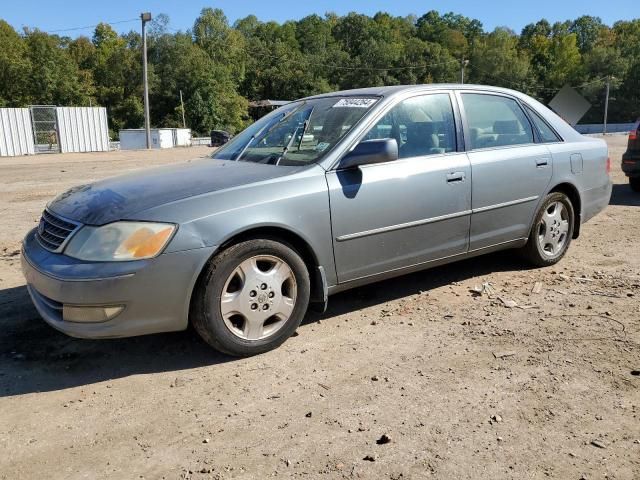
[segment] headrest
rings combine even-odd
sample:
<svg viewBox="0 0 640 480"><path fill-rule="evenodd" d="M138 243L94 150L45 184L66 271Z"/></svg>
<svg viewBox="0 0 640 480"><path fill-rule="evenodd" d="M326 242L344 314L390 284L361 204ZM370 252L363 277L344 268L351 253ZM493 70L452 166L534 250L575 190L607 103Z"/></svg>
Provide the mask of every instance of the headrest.
<svg viewBox="0 0 640 480"><path fill-rule="evenodd" d="M517 134L521 133L518 122L515 120L511 120L509 121L495 121L493 128L494 133L499 134Z"/></svg>
<svg viewBox="0 0 640 480"><path fill-rule="evenodd" d="M426 141L427 137L429 137L435 133L434 126L432 122L417 122L407 125L407 142L418 141Z"/></svg>

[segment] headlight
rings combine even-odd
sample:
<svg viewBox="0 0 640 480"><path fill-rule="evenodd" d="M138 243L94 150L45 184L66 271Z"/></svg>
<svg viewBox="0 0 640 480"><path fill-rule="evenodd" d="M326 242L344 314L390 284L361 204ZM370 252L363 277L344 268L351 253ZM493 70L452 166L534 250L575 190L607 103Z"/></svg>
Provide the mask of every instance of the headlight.
<svg viewBox="0 0 640 480"><path fill-rule="evenodd" d="M176 227L172 224L121 221L99 227L83 226L72 238L64 252L68 256L87 261L124 261L151 258L161 253L171 237Z"/></svg>

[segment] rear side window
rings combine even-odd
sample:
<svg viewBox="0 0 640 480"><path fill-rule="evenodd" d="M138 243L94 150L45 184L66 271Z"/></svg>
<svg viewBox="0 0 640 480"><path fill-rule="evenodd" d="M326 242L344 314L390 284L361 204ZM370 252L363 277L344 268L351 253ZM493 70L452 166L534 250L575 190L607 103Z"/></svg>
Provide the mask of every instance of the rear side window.
<svg viewBox="0 0 640 480"><path fill-rule="evenodd" d="M533 131L531 125L523 111L515 100L505 97L494 95L464 93L462 98L470 134L469 144L471 149L491 148L533 143Z"/></svg>
<svg viewBox="0 0 640 480"><path fill-rule="evenodd" d="M562 141L557 135L542 118L540 115L531 108L527 106L525 106L534 124L537 129L542 143L551 143L558 142Z"/></svg>
<svg viewBox="0 0 640 480"><path fill-rule="evenodd" d="M440 154L455 151L456 147L455 124L452 106L449 94L429 94L405 99L395 106L380 120L371 129L364 139L372 139L395 138L399 147L399 158L409 158Z"/></svg>

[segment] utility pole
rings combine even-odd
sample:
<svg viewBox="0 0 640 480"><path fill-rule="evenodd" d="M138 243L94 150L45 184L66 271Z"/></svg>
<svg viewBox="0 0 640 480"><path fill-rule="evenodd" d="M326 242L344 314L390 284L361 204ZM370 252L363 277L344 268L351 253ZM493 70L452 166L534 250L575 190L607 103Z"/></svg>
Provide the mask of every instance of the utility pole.
<svg viewBox="0 0 640 480"><path fill-rule="evenodd" d="M149 103L148 81L147 62L147 48L146 23L152 20L152 16L150 12L145 12L140 15L142 27L142 52L143 74L144 102L145 129L146 137L146 148L151 149L151 142L150 124Z"/></svg>
<svg viewBox="0 0 640 480"><path fill-rule="evenodd" d="M461 84L464 84L464 79L465 67L468 65L469 61L469 60L464 59L464 56L461 60L461 64L460 81Z"/></svg>
<svg viewBox="0 0 640 480"><path fill-rule="evenodd" d="M180 95L180 99L182 116L183 124L183 128L186 128L185 113L183 98L182 90L179 91Z"/></svg>
<svg viewBox="0 0 640 480"><path fill-rule="evenodd" d="M612 77L607 75L606 80L606 92L605 96L604 117L604 123L603 134L605 134L606 136L607 130L607 126L608 108L609 100L610 88L610 84Z"/></svg>

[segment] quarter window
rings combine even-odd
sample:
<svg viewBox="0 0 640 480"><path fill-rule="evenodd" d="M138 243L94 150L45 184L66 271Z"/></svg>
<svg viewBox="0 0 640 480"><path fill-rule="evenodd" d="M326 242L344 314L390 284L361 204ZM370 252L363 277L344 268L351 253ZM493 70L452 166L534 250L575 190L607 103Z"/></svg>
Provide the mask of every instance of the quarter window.
<svg viewBox="0 0 640 480"><path fill-rule="evenodd" d="M538 113L528 106L524 105L537 129L540 136L540 141L543 143L547 143L560 142L561 140L556 134L549 126L541 117Z"/></svg>
<svg viewBox="0 0 640 480"><path fill-rule="evenodd" d="M411 98L404 100L395 106L367 133L365 140L374 139L394 138L398 142L400 158L407 158L447 153L456 150L455 124L452 106L449 94L431 94Z"/></svg>
<svg viewBox="0 0 640 480"><path fill-rule="evenodd" d="M482 94L462 94L462 98L470 134L469 144L471 149L492 148L498 147L533 143L533 133L531 125L516 100L501 96Z"/></svg>

